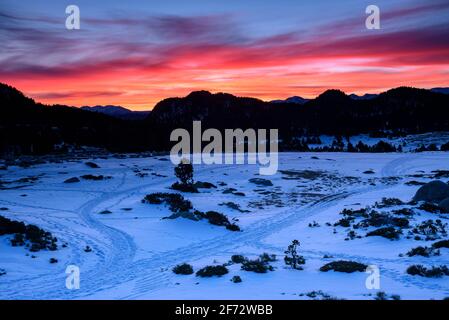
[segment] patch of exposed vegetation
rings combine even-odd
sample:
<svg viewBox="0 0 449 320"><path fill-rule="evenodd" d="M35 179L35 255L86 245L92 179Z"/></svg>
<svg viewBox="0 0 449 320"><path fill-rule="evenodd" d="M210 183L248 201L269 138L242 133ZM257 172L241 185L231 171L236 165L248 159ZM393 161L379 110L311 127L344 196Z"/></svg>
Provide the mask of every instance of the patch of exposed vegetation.
<svg viewBox="0 0 449 320"><path fill-rule="evenodd" d="M438 219L434 221L434 220L429 219L413 227L412 232L413 234L417 235L421 235L427 237L424 239L429 240L435 240L443 236L447 236L447 230L446 232L447 223L443 223L442 221Z"/></svg>
<svg viewBox="0 0 449 320"><path fill-rule="evenodd" d="M339 260L341 261L336 261L329 263L325 265L320 268L320 271L325 272L332 271L348 273L359 272L365 272L367 267L367 265L360 263L352 261L347 261Z"/></svg>
<svg viewBox="0 0 449 320"><path fill-rule="evenodd" d="M263 253L257 259L251 260L245 258L241 263L241 269L245 271L253 272L258 273L265 273L269 271L274 271L274 269L270 264L270 262L272 262L276 261L276 255L271 254Z"/></svg>
<svg viewBox="0 0 449 320"><path fill-rule="evenodd" d="M417 256L421 256L425 257L436 256L440 255L440 251L432 247L431 248L427 247L419 246L414 248L413 248L405 254L410 257Z"/></svg>
<svg viewBox="0 0 449 320"><path fill-rule="evenodd" d="M240 231L240 227L234 223L231 223L226 215L215 211L208 211L205 213L197 210L191 211L193 207L192 203L181 195L176 193L153 193L145 196L142 202L152 204L161 204L165 203L169 205L169 209L174 213L165 219L174 219L181 217L196 221L203 219L206 219L211 224L219 226L224 226L231 231Z"/></svg>
<svg viewBox="0 0 449 320"><path fill-rule="evenodd" d="M240 227L237 224L233 223L232 224L226 225L226 229L230 230L231 231L241 231Z"/></svg>
<svg viewBox="0 0 449 320"><path fill-rule="evenodd" d="M302 296L306 296L311 299L316 300L337 300L337 298L326 293L325 294L322 290L314 291L316 290L305 293L302 293L297 296L299 296L304 297Z"/></svg>
<svg viewBox="0 0 449 320"><path fill-rule="evenodd" d="M359 218L359 217L363 218L367 218L368 216L368 210L367 208L363 208L356 210L352 209L348 209L344 208L340 213L340 215L347 216L355 218Z"/></svg>
<svg viewBox="0 0 449 320"><path fill-rule="evenodd" d="M247 210L241 209L240 205L236 203L232 202L224 202L219 204L221 206L225 206L231 209L238 211L242 213L247 213L251 211Z"/></svg>
<svg viewBox="0 0 449 320"><path fill-rule="evenodd" d="M290 180L297 180L301 179L310 180L314 180L324 178L328 178L332 175L329 172L317 170L318 171L306 170L280 170L278 171L284 175L281 179Z"/></svg>
<svg viewBox="0 0 449 320"><path fill-rule="evenodd" d="M239 264L240 264L247 260L243 255L232 255L231 258L232 263Z"/></svg>
<svg viewBox="0 0 449 320"><path fill-rule="evenodd" d="M210 277L217 276L219 277L224 275L228 273L228 269L224 266L222 265L218 265L216 266L207 266L197 271L196 276L203 277Z"/></svg>
<svg viewBox="0 0 449 320"><path fill-rule="evenodd" d="M226 215L223 214L215 211L209 211L205 213L205 217L211 224L219 226L226 226L230 224L230 223Z"/></svg>
<svg viewBox="0 0 449 320"><path fill-rule="evenodd" d="M414 215L414 213L412 209L408 208L403 208L401 209L394 210L393 209L392 214L397 215L409 216L409 217Z"/></svg>
<svg viewBox="0 0 449 320"><path fill-rule="evenodd" d="M418 209L431 213L438 214L447 213L447 210L446 210L438 205L430 202L422 202L418 208Z"/></svg>
<svg viewBox="0 0 449 320"><path fill-rule="evenodd" d="M273 186L273 184L270 180L261 178L253 178L249 179L249 182L257 185L260 186L266 187Z"/></svg>
<svg viewBox="0 0 449 320"><path fill-rule="evenodd" d="M397 198L387 198L383 197L381 202L376 202L374 207L381 208L404 205L404 202L401 200Z"/></svg>
<svg viewBox="0 0 449 320"><path fill-rule="evenodd" d="M0 215L0 235L13 235L13 237L10 241L12 246L24 246L28 248L30 252L36 252L42 250L48 250L53 251L57 250L57 238L50 233L40 228L35 225L30 224L28 225L22 222L11 220Z"/></svg>
<svg viewBox="0 0 449 320"><path fill-rule="evenodd" d="M377 292L374 298L374 300L382 301L385 300L401 300L400 296L396 294L390 295L390 296L384 292L382 291L378 291L380 292Z"/></svg>
<svg viewBox="0 0 449 320"><path fill-rule="evenodd" d="M442 178L449 178L449 170L435 170L431 171L433 175L433 178L437 179ZM449 147L449 141L446 145ZM445 151L449 151L449 148L448 150Z"/></svg>
<svg viewBox="0 0 449 320"><path fill-rule="evenodd" d="M142 201L143 203L156 204L161 204L165 203L169 205L169 208L172 212L177 213L182 212L186 212L190 211L193 207L191 202L183 197L182 195L175 193L153 193L145 196L145 197Z"/></svg>
<svg viewBox="0 0 449 320"><path fill-rule="evenodd" d="M371 227L377 228L376 230L372 230L367 232L366 236L381 236L393 240L399 239L403 229L410 228L409 216L411 218L414 214L413 210L407 207L394 210L390 213L377 211L368 206L368 207L357 209L344 209L339 213L344 217L334 223L334 226L340 226L346 228L352 227L354 230L349 231L345 240L352 240L356 238L362 238L354 231L357 229L363 229L365 230ZM400 199L394 198L383 198L382 201L374 203L376 208L386 208L394 206L405 205Z"/></svg>
<svg viewBox="0 0 449 320"><path fill-rule="evenodd" d="M172 184L170 188L174 190L175 190L188 193L197 193L199 192L197 188L196 188L194 184L182 184L178 182L176 182Z"/></svg>
<svg viewBox="0 0 449 320"><path fill-rule="evenodd" d="M208 211L205 213L200 212L196 211L198 215L199 215L208 220L209 223L218 226L225 226L227 230L234 231L240 231L240 227L234 223L231 223L226 215L223 214L215 211Z"/></svg>
<svg viewBox="0 0 449 320"><path fill-rule="evenodd" d="M380 213L373 210L369 213L367 218L361 221L358 225L358 227L370 227L393 226L403 228L409 227L409 221L407 218L391 216L391 215L384 213Z"/></svg>
<svg viewBox="0 0 449 320"><path fill-rule="evenodd" d="M356 220L355 219L351 217L346 217L341 219L335 223L334 222L334 226L339 226L347 228L351 226L352 221Z"/></svg>
<svg viewBox="0 0 449 320"><path fill-rule="evenodd" d="M345 241L352 240L356 239L356 238L358 239L363 238L361 236L357 234L354 230L350 230L348 233L346 239L345 237Z"/></svg>
<svg viewBox="0 0 449 320"><path fill-rule="evenodd" d="M383 227L385 228L381 228L368 232L366 235L366 237L375 236L379 236L392 240L397 240L399 239L401 234L402 234L402 231L394 228L395 227Z"/></svg>
<svg viewBox="0 0 449 320"><path fill-rule="evenodd" d="M406 271L409 274L414 276L415 275L431 278L439 278L443 276L449 276L449 269L448 267L444 265L440 266L433 266L430 268L425 267L422 265L413 265L409 267L408 267Z"/></svg>
<svg viewBox="0 0 449 320"><path fill-rule="evenodd" d="M185 263L181 263L183 264L176 265L172 270L175 274L188 275L193 274L193 267L189 264Z"/></svg>
<svg viewBox="0 0 449 320"><path fill-rule="evenodd" d="M261 260L262 259L257 259L253 260L247 260L242 263L241 269L245 271L253 272L258 273L266 273L269 271L274 271L274 268L266 262Z"/></svg>

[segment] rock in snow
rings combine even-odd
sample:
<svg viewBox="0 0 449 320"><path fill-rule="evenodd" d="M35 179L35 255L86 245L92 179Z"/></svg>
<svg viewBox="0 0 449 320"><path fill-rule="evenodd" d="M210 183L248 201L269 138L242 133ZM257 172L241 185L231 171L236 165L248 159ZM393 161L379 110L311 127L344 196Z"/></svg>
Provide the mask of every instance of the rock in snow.
<svg viewBox="0 0 449 320"><path fill-rule="evenodd" d="M439 203L439 207L440 207L445 210L445 212L449 213L449 197L445 199Z"/></svg>
<svg viewBox="0 0 449 320"><path fill-rule="evenodd" d="M80 182L80 179L76 177L71 177L73 178L70 178L64 181L64 183L75 183Z"/></svg>
<svg viewBox="0 0 449 320"><path fill-rule="evenodd" d="M418 201L427 201L437 203L449 197L449 185L439 180L435 180L428 183L419 188L414 197L413 200Z"/></svg>

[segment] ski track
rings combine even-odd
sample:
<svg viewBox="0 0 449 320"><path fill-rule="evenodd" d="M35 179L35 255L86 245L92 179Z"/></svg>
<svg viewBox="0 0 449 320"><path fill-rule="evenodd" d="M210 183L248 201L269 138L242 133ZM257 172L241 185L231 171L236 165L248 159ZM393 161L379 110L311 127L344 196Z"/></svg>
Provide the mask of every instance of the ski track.
<svg viewBox="0 0 449 320"><path fill-rule="evenodd" d="M99 239L87 233L74 232L58 223L42 216L40 218L51 226L54 232L63 235L64 241L70 244L72 249L71 258L71 263L80 267L83 287L79 290L68 290L65 286L65 270L60 270L59 274L52 274L25 277L18 281L2 282L8 290L0 291L0 299L38 299L44 297L48 299L70 299L79 298L98 291L105 287L109 288L121 283L121 273L126 272L133 260L136 248L132 238L124 232L108 226L93 217L94 209L103 203L115 198L120 198L120 201L144 189L172 181L174 178L160 178L146 184L118 191L126 182L126 173L125 169L120 169L123 173L120 183L110 192L102 192L99 197L87 202L75 211L57 209L32 205L25 205L11 201L3 201L1 202L20 207L31 208L59 212L76 213L82 224L100 233L104 239ZM81 252L86 244L95 248L95 253L99 259L95 266L85 271ZM213 169L230 169L227 165ZM201 169L197 173L208 170ZM39 288L38 293L35 288Z"/></svg>
<svg viewBox="0 0 449 320"><path fill-rule="evenodd" d="M117 297L123 299L137 299L143 295L147 297L156 290L171 284L173 277L171 270L161 269L162 266L169 267L181 262L194 260L207 256L211 253L232 252L238 248L247 245L261 249L282 252L283 248L272 246L263 242L266 237L296 223L300 222L336 205L347 197L373 191L391 188L392 185L362 187L358 189L324 197L308 205L297 205L279 210L276 214L258 221L241 232L231 232L225 235L191 244L187 246L155 254L147 258L134 261L136 247L132 239L128 234L106 225L94 217L94 210L106 202L117 199L116 204L147 188L157 186L172 181L174 178L156 178L150 183L126 189L120 190L126 183L127 169L117 169L122 173L120 181L110 192L94 191L98 197L88 201L75 211L62 210L40 206L24 205L8 201L0 201L11 205L76 214L84 228L96 230L97 235L75 232L60 223L58 219L75 220L71 218L32 215L51 225L51 230L64 236L64 241L71 245L70 261L81 268L81 290L69 290L65 288L65 274L63 269L59 274L50 274L26 277L18 281L3 283L9 290L0 292L0 299L72 299L87 298L106 289L111 289L121 284L133 281L135 285L131 293ZM395 260L391 259L371 258L361 255L336 254L328 251L302 251L307 257L332 255L336 258L361 261L380 266L384 275L405 284L412 284L421 288L447 290L439 285L426 283L415 277L408 276L403 272L382 267ZM405 163L415 160L416 156L408 155L394 159L386 164L381 171L383 177L395 176L402 171ZM84 261L81 252L86 244L94 248L97 260L94 266L87 270L83 269ZM232 170L234 166L224 165L211 168L200 168L197 173L212 171Z"/></svg>

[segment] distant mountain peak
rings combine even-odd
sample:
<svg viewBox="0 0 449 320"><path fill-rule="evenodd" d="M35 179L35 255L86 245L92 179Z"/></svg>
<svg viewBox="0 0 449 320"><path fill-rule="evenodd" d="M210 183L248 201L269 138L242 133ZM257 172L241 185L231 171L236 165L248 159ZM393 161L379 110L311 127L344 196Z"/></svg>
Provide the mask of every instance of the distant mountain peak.
<svg viewBox="0 0 449 320"><path fill-rule="evenodd" d="M343 91L336 89L330 89L328 90L327 90L321 94L315 99L317 102L324 103L347 102L345 101L351 100L349 96L344 93Z"/></svg>
<svg viewBox="0 0 449 320"><path fill-rule="evenodd" d="M110 105L101 106L103 105L98 105L96 106L85 106L81 107L81 109L91 111L101 112L104 111L122 113L128 113L133 111L120 106Z"/></svg>
<svg viewBox="0 0 449 320"><path fill-rule="evenodd" d="M133 111L123 107L119 106L112 105L108 105L102 106L99 105L95 106L84 106L80 108L83 110L105 114L116 118L128 120L142 120L146 118L151 111Z"/></svg>
<svg viewBox="0 0 449 320"><path fill-rule="evenodd" d="M299 104L301 105L309 101L309 99L303 98L299 96L293 96L283 100L273 100L269 102L272 103L284 103L295 104Z"/></svg>
<svg viewBox="0 0 449 320"><path fill-rule="evenodd" d="M379 96L384 97L397 97L399 98L406 97L409 99L411 99L417 96L427 96L432 93L430 90L412 87L406 86L400 86L402 87L393 88L387 91L380 94Z"/></svg>
<svg viewBox="0 0 449 320"><path fill-rule="evenodd" d="M188 98L207 98L213 95L211 92L204 90L201 90L197 91L193 91L185 97Z"/></svg>
<svg viewBox="0 0 449 320"><path fill-rule="evenodd" d="M317 98L328 97L347 97L347 96L342 90L336 89L329 89L320 94Z"/></svg>
<svg viewBox="0 0 449 320"><path fill-rule="evenodd" d="M449 94L449 87L438 87L430 89L430 91L438 93L447 94Z"/></svg>
<svg viewBox="0 0 449 320"><path fill-rule="evenodd" d="M376 98L379 95L377 94L371 94L367 93L361 96L354 94L350 94L349 97L354 100L368 100Z"/></svg>

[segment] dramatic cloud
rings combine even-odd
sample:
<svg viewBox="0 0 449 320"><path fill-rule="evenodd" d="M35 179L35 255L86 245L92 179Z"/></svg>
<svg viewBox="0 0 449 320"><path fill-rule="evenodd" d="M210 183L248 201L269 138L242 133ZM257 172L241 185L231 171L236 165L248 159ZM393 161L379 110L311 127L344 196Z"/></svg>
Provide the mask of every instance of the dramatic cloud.
<svg viewBox="0 0 449 320"><path fill-rule="evenodd" d="M449 11L449 4L444 2L432 2L428 4L394 8L382 14L382 30L364 30L364 12L358 17L344 17L313 27L302 26L277 34L263 34L262 27L254 28L254 21L244 19L230 6L226 12L192 15L177 15L171 14L149 15L144 13L132 16L117 14L113 17L85 17L80 31L66 31L58 18L42 16L27 16L10 12L0 12L1 41L4 45L0 52L0 81L14 85L41 102L78 105L109 104L122 105L139 109L151 108L156 102L168 96L181 96L193 90L225 91L240 95L250 95L266 99L282 98L291 95L313 96L328 88L339 88L351 93L377 92L400 85L409 85L421 87L449 86L449 26L442 16ZM266 22L263 27L282 25L282 18Z"/></svg>

